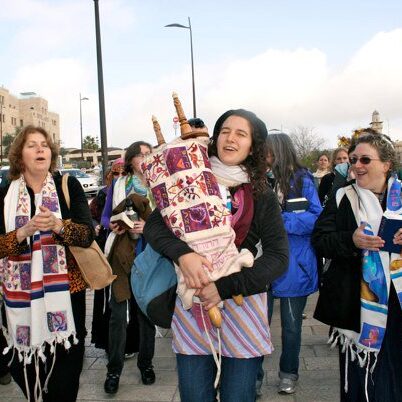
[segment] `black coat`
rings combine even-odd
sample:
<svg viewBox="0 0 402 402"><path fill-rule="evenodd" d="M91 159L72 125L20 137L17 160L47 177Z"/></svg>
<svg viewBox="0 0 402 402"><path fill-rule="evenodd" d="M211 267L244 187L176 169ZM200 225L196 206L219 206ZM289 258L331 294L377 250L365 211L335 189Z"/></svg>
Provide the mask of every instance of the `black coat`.
<svg viewBox="0 0 402 402"><path fill-rule="evenodd" d="M319 255L332 260L328 269L322 276L320 292L314 316L318 320L329 325L360 332L360 285L362 273L362 252L353 243L352 236L357 227L356 220L349 201L345 194L337 208L336 197L330 197L322 213L316 222L312 237L312 243Z"/></svg>

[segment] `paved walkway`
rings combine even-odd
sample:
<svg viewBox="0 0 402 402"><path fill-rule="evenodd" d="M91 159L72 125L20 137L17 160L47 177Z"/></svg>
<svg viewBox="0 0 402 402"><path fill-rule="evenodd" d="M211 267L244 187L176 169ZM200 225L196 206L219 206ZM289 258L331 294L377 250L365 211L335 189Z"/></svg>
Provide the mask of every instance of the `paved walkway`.
<svg viewBox="0 0 402 402"><path fill-rule="evenodd" d="M276 393L277 373L280 350L280 332L279 311L274 311L272 327L272 335L276 351L264 361L265 374L262 397L257 400L261 402L310 402L333 401L339 400L339 381L337 352L328 348L327 342L328 327L311 318L316 300L316 295L310 297L306 307L307 319L303 321L303 334L300 358L300 377L297 392L293 395L280 395ZM171 336L169 331L161 330L163 337L157 337L154 363L157 380L155 384L151 386L142 385L135 358L126 361L118 393L112 397L104 393L103 385L106 374L106 361L104 352L91 346L88 338L78 401L106 401L104 400L143 402L176 402L180 401L177 384L176 363L174 356L171 350ZM25 401L19 388L13 382L6 386L0 386L0 402L19 402ZM89 332L92 318L92 292L88 292L87 301L87 327Z"/></svg>

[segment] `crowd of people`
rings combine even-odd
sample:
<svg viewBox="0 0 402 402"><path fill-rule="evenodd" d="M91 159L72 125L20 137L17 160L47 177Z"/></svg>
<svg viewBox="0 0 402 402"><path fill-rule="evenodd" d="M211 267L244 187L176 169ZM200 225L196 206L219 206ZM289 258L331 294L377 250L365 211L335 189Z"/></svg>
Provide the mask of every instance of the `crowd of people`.
<svg viewBox="0 0 402 402"><path fill-rule="evenodd" d="M156 327L139 308L131 289L130 272L135 257L141 253L146 244L175 263L188 287L195 289L203 312L220 305L222 318L220 330L204 322L210 318L202 313L203 326L194 310L185 308L177 297L171 325L173 350L176 355L180 397L183 402L251 402L260 396L264 377L263 358L274 350L270 327L275 299L280 303L281 351L278 372L278 392L285 395L297 392L303 313L309 295L320 291L314 317L330 326L329 341L339 348L341 402L402 402L402 256L381 237L385 219L402 222L401 182L398 178L395 148L389 137L370 129L364 130L352 142L349 148L337 148L330 159L327 154L319 155L316 173L312 173L300 162L291 139L286 133L268 134L265 123L252 112L243 109L227 110L216 120L203 163L213 172L222 202L230 213L236 248L249 250L254 257L254 265L213 281L206 275L211 263L172 232L161 213L143 174L141 163L153 150L152 144L142 141L133 142L126 150L125 157L114 161L105 175L105 185L89 205L79 182L73 177L68 177L69 205L62 183L62 177L55 169L58 151L44 128L27 126L18 134L9 151L10 172L9 183L0 190L0 289L2 332L0 336L0 384L7 384L13 378L29 401L76 401L85 348L85 294L88 286L70 250L70 246L89 247L94 239L106 255L116 279L110 286L95 291L91 342L107 352L107 373L104 385L104 393L117 394L125 359L136 357L142 383L150 386L157 381L153 365ZM129 202L138 215L131 230L112 222L111 217L125 210ZM402 225L397 225L391 234L393 247L402 245ZM202 119L188 119L194 133L207 130ZM232 296L243 295L243 302L239 305ZM218 364L211 347L220 354Z"/></svg>

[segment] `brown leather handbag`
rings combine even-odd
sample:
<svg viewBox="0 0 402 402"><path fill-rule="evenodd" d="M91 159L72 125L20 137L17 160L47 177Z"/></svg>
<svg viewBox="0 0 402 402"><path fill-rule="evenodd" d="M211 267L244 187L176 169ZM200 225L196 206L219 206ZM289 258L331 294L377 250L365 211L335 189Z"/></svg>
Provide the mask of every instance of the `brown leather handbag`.
<svg viewBox="0 0 402 402"><path fill-rule="evenodd" d="M68 246L68 247L76 261L84 280L90 288L96 290L101 289L111 284L117 275L113 275L111 267L102 251L99 247L95 240L88 248L76 246ZM68 209L70 209L70 198L67 181L68 179L68 173L62 176L62 189Z"/></svg>

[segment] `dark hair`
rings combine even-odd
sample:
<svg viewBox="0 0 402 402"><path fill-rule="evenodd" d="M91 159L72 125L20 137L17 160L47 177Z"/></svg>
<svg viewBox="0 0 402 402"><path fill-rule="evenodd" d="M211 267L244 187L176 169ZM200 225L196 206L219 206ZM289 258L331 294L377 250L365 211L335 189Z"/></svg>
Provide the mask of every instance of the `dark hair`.
<svg viewBox="0 0 402 402"><path fill-rule="evenodd" d="M16 137L10 147L8 155L9 162L10 168L8 176L11 180L15 180L19 178L25 169L22 157L22 151L28 136L30 134L38 133L44 136L49 147L51 151L51 161L49 171L53 172L57 164L58 152L58 148L53 142L50 135L48 134L46 130L41 127L37 127L32 125L27 125L29 126L24 127Z"/></svg>
<svg viewBox="0 0 402 402"><path fill-rule="evenodd" d="M373 133L366 134L366 129L358 138L356 142L356 147L360 144L365 143L377 150L379 157L382 162L390 162L390 171L394 171L398 165L397 157L393 143L387 135L377 133L373 134Z"/></svg>
<svg viewBox="0 0 402 402"><path fill-rule="evenodd" d="M284 196L284 199L287 199L290 189L290 179L294 179L295 172L305 167L298 161L296 150L290 137L284 133L276 133L274 134L269 134L267 138L267 152L272 154L275 158L271 167L276 182ZM302 184L295 181L296 192L301 191L301 188L297 188Z"/></svg>
<svg viewBox="0 0 402 402"><path fill-rule="evenodd" d="M203 120L199 118L189 118L188 121L189 125L195 128L204 128L205 126L205 124Z"/></svg>
<svg viewBox="0 0 402 402"><path fill-rule="evenodd" d="M133 172L132 168L131 163L132 158L137 156L141 154L141 146L145 146L149 148L150 151L152 151L152 147L149 143L142 141L139 141L132 143L126 150L124 159L125 163L124 169L126 174L132 174Z"/></svg>
<svg viewBox="0 0 402 402"><path fill-rule="evenodd" d="M252 138L251 152L242 163L249 177L254 196L267 190L266 169L267 169L266 156L266 140L268 133L265 123L252 112L242 109L238 109L236 110L229 110L219 117L215 125L208 149L209 155L218 157L217 148L217 140L224 122L231 116L236 116L241 117L247 120L251 126Z"/></svg>

